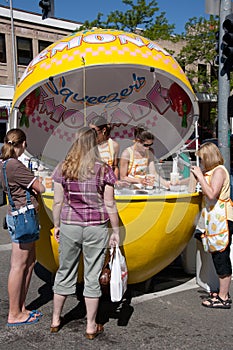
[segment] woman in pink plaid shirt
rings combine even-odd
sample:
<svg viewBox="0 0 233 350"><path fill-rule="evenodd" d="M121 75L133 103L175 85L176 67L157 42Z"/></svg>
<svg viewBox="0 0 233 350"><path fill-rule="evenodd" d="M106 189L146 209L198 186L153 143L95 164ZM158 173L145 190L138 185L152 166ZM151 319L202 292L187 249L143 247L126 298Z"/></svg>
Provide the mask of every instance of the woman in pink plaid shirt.
<svg viewBox="0 0 233 350"><path fill-rule="evenodd" d="M96 323L96 317L101 291L99 278L104 262L107 245L114 246L119 245L119 226L118 215L114 195L114 186L116 178L110 166L101 161L96 141L96 131L86 127L79 131L78 138L74 143L63 162L58 165L53 173L54 185L54 195L53 214L55 239L59 242L59 268L55 277L54 290L54 304L52 322L49 332L56 333L61 327L61 314L67 295L75 294L78 268L81 252L83 253L84 269L84 296L87 313L87 323L85 335L87 339L94 339L99 333L103 332L103 326ZM109 220L111 224L111 232L109 237Z"/></svg>

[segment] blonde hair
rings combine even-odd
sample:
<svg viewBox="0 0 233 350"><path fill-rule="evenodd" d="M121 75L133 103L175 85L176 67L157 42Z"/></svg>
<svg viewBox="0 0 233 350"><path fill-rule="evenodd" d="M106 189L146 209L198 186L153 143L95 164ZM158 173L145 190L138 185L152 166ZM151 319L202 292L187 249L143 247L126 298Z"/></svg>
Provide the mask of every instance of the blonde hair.
<svg viewBox="0 0 233 350"><path fill-rule="evenodd" d="M22 145L23 142L26 141L26 134L20 129L16 128L8 131L4 139L4 143L1 149L1 159L6 160L10 158L17 158L16 151L15 153L15 148L16 148Z"/></svg>
<svg viewBox="0 0 233 350"><path fill-rule="evenodd" d="M71 148L67 154L62 166L62 175L67 179L73 180L78 179L79 181L83 181L91 177L94 173L94 168L96 161L102 162L99 153L96 140L96 135L95 131L88 127L84 127L78 131L77 136L77 140L73 144Z"/></svg>
<svg viewBox="0 0 233 350"><path fill-rule="evenodd" d="M200 146L199 150L197 150L196 155L200 157L205 171L208 171L214 169L216 166L225 164L224 163L224 160L221 153L219 149L214 143L210 142L206 142Z"/></svg>

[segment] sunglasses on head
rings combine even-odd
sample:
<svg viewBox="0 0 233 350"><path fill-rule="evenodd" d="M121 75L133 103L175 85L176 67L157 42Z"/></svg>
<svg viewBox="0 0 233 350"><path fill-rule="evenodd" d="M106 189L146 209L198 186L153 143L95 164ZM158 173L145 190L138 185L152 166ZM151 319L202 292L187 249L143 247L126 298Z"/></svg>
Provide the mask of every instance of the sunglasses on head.
<svg viewBox="0 0 233 350"><path fill-rule="evenodd" d="M143 146L146 147L151 147L153 144L153 142L149 144L144 143Z"/></svg>

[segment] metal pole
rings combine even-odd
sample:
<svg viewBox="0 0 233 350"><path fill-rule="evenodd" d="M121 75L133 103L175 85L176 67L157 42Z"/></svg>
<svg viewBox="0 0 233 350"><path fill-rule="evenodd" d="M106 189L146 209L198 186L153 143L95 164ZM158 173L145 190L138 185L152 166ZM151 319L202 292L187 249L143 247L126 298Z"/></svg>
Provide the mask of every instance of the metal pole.
<svg viewBox="0 0 233 350"><path fill-rule="evenodd" d="M15 52L16 54L15 45L14 28L13 11L12 4L12 0L10 0L10 7L11 25L11 36L12 48L13 66L13 82L14 88L16 87L17 83L17 72L16 57Z"/></svg>
<svg viewBox="0 0 233 350"><path fill-rule="evenodd" d="M229 128L227 110L228 100L230 93L230 83L229 78L227 74L222 75L222 71L224 64L221 60L221 54L222 56L221 47L222 38L224 34L223 24L225 17L231 13L231 0L220 0L220 19L219 38L220 42L219 49L219 55L220 59L219 68L218 79L219 83L218 88L218 145L224 159L227 170L230 171L230 158L229 135Z"/></svg>
<svg viewBox="0 0 233 350"><path fill-rule="evenodd" d="M11 26L11 33L12 51L13 70L13 78L14 92L17 84L17 68L16 55L15 42L14 27L13 10L13 6L12 4L13 0L10 0L10 8ZM18 113L17 109L12 109L11 112L9 123L10 130L11 128L15 128L17 127L17 123Z"/></svg>
<svg viewBox="0 0 233 350"><path fill-rule="evenodd" d="M55 11L54 0L51 0L51 8L50 13L51 11L51 16L49 17L54 17L55 15Z"/></svg>

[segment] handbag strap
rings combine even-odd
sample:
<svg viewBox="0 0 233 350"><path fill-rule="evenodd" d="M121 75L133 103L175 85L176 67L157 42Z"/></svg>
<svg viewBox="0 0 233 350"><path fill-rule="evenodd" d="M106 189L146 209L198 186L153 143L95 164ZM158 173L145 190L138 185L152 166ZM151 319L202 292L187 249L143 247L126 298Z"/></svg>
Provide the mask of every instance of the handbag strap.
<svg viewBox="0 0 233 350"><path fill-rule="evenodd" d="M15 211L16 209L14 202L12 198L8 182L6 172L6 166L9 160L8 158L3 164L3 172L4 180L7 190L9 202L12 208L12 211ZM31 204L30 192L26 189L26 204L27 206Z"/></svg>
<svg viewBox="0 0 233 350"><path fill-rule="evenodd" d="M115 250L114 249L111 255L111 253L109 248L108 248L104 264L103 268L106 268L109 264L111 265L113 258ZM115 249L115 248L116 247L112 248Z"/></svg>
<svg viewBox="0 0 233 350"><path fill-rule="evenodd" d="M110 251L109 255L110 253L109 260L110 266L112 264L114 257L116 253L116 247L115 246L111 248L110 247Z"/></svg>

